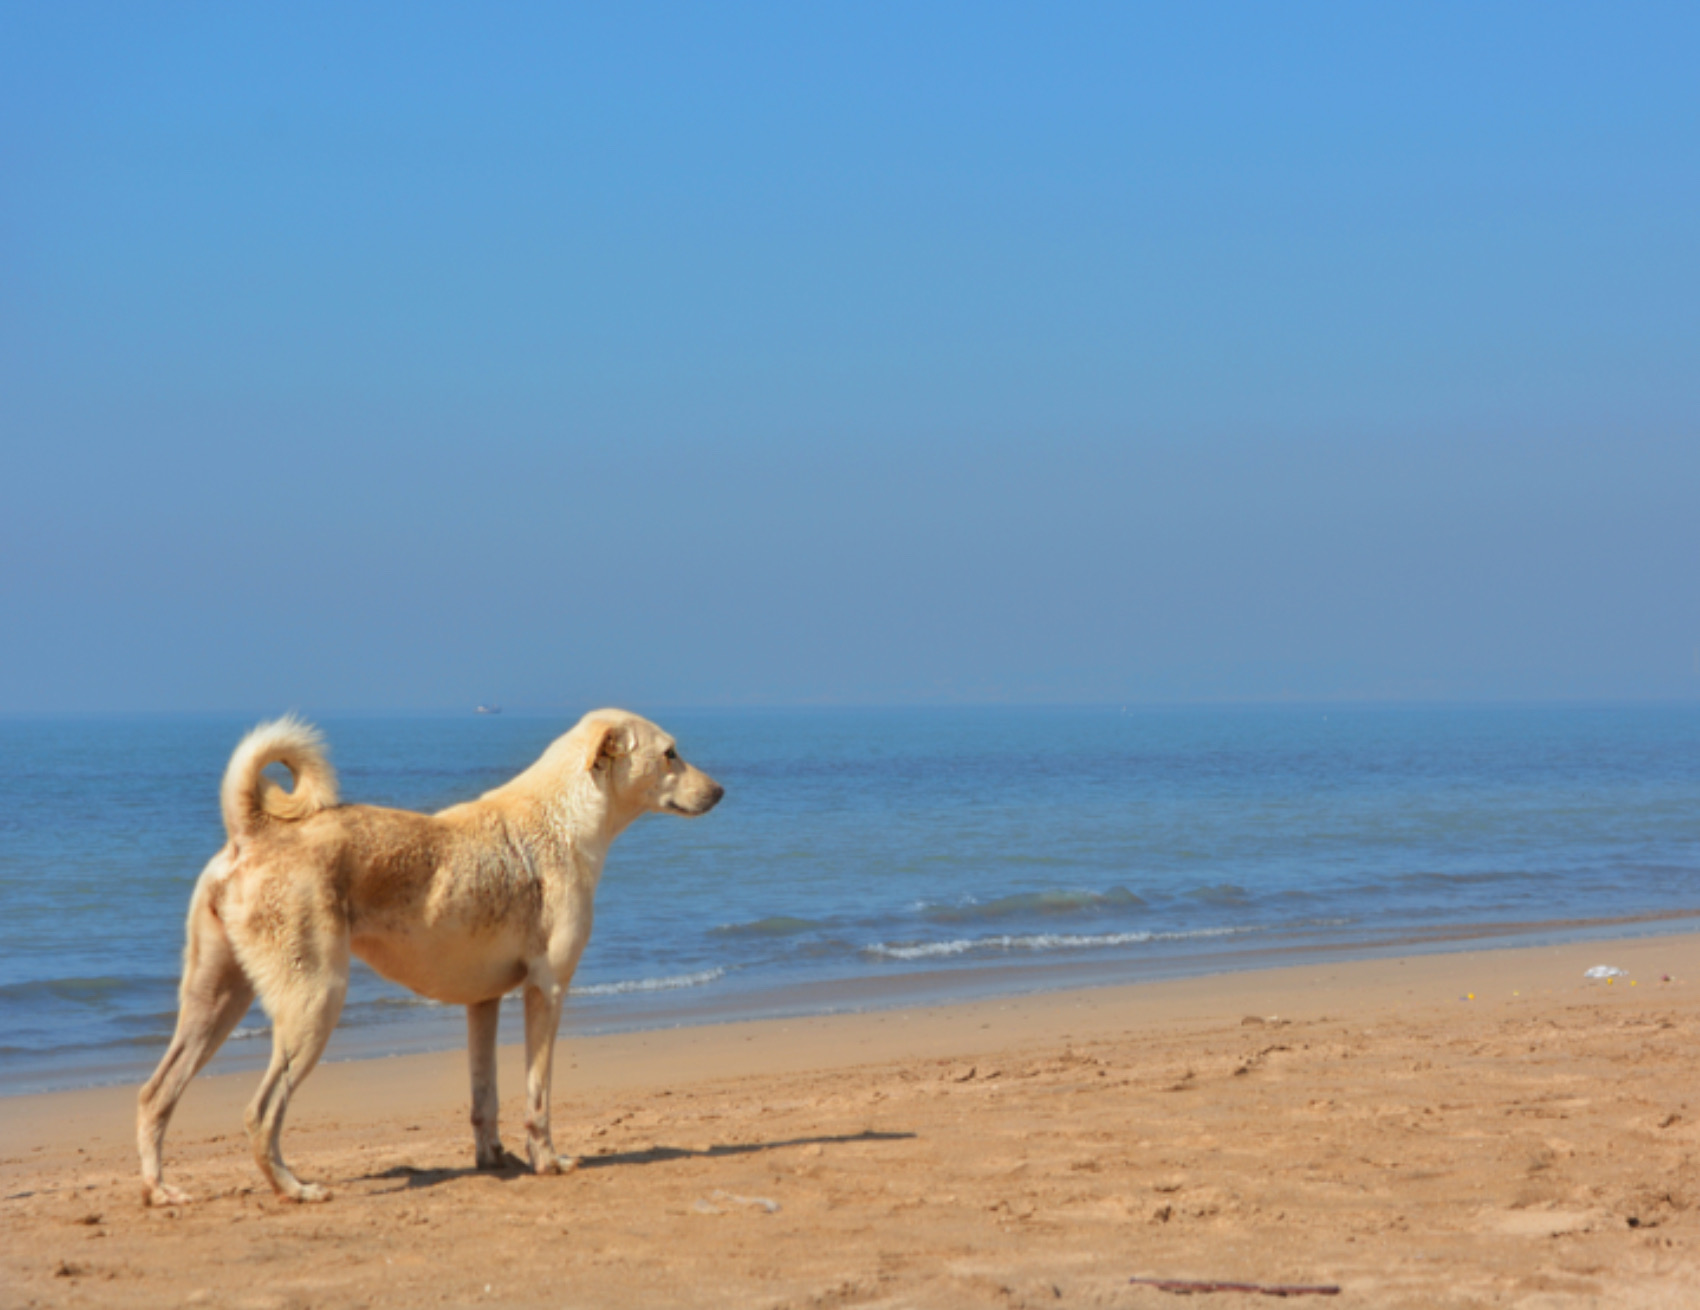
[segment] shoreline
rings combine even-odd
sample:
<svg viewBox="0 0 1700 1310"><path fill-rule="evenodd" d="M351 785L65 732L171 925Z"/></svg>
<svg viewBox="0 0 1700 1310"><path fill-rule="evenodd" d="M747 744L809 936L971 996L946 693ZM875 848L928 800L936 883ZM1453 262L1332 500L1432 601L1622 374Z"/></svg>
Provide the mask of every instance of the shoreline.
<svg viewBox="0 0 1700 1310"><path fill-rule="evenodd" d="M1390 931L1337 943L1314 940L1245 947L1246 936L1236 937L1239 948L1139 958L1087 954L1087 958L1024 959L730 989L689 988L619 997L575 997L565 1007L560 1033L562 1041L653 1031L951 1006L980 1001L1156 983L1406 956L1526 949L1599 940L1635 940L1700 931L1700 911L1670 911L1616 917L1462 924ZM385 1023L338 1026L321 1066L457 1051L463 1047L463 1009L419 1000L407 1003L418 1013ZM0 1105L21 1097L139 1084L150 1075L165 1047L163 1039L140 1060L111 1059L76 1073L0 1073ZM200 1078L259 1073L270 1058L269 1028L227 1042ZM510 1040L522 1028L517 992L504 998L503 1037Z"/></svg>
<svg viewBox="0 0 1700 1310"><path fill-rule="evenodd" d="M1547 943L1320 960L1128 982L991 995L937 1003L803 1013L592 1033L561 1032L556 1046L556 1100L567 1086L611 1088L644 1084L660 1077L652 1047L684 1061L680 1078L715 1076L725 1050L753 1042L764 1059L745 1073L824 1069L919 1054L918 1043L896 1035L911 1028L953 1055L970 1056L988 1043L1051 1038L1054 1014L1084 1011L1099 1017L1075 1022L1093 1036L1134 1026L1238 1020L1253 997L1283 1020L1326 1018L1332 1009L1508 1003L1490 991L1580 997L1602 993L1614 985L1584 978L1586 968L1630 959L1656 979L1671 971L1651 963L1666 956L1687 961L1700 994L1700 932L1670 932ZM334 1085L329 1097L354 1092L369 1080L385 1089L373 1121L388 1118L396 1102L389 1097L415 1088L422 1104L438 1102L446 1085L465 1102L463 1046L322 1060L291 1107L291 1122L312 1105L315 1086ZM48 1125L61 1114L132 1117L141 1079L8 1095L0 1122L0 1157L26 1149L27 1125ZM207 1069L197 1076L177 1115L179 1130L193 1100L244 1105L266 1060L262 1057L252 1069ZM523 1045L507 1027L497 1053L504 1104L523 1086ZM1462 980L1457 998L1440 979L1453 974ZM995 1038L975 1038L995 1016ZM1333 986L1344 976L1352 992L1338 995ZM1519 976L1536 980L1518 988L1505 981ZM1643 978L1630 976L1623 985L1643 986Z"/></svg>
<svg viewBox="0 0 1700 1310"><path fill-rule="evenodd" d="M443 1052L326 1064L306 1080L291 1110L284 1151L298 1173L332 1187L329 1206L284 1205L263 1188L241 1127L252 1074L203 1075L189 1088L167 1142L167 1178L201 1198L195 1205L152 1211L139 1204L131 1085L8 1098L0 1125L0 1277L19 1304L245 1305L257 1310L349 1305L455 1304L684 1306L1168 1304L1138 1277L1341 1286L1341 1306L1688 1305L1700 1227L1700 933L1672 933L1490 950L1390 956L912 1008L567 1038L556 1050L555 1141L583 1164L563 1177L472 1170L465 1053ZM503 1137L511 1149L521 1139L521 1051L499 1050ZM1611 983L1584 977L1598 963L1627 971Z"/></svg>

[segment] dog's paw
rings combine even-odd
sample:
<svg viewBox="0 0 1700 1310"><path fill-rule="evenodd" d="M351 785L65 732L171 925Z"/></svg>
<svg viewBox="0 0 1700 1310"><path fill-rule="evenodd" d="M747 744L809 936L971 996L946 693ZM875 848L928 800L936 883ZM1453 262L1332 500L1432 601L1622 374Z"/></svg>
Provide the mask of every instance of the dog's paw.
<svg viewBox="0 0 1700 1310"><path fill-rule="evenodd" d="M329 1201L332 1197L332 1192L326 1187L316 1184L301 1184L298 1189L289 1199L304 1204L319 1203Z"/></svg>
<svg viewBox="0 0 1700 1310"><path fill-rule="evenodd" d="M143 1186L144 1205L155 1207L177 1206L190 1204L193 1199L191 1194L179 1188L163 1184L145 1184Z"/></svg>
<svg viewBox="0 0 1700 1310"><path fill-rule="evenodd" d="M559 1155L551 1151L535 1153L531 1167L537 1175L558 1175L577 1170L580 1161L575 1157Z"/></svg>

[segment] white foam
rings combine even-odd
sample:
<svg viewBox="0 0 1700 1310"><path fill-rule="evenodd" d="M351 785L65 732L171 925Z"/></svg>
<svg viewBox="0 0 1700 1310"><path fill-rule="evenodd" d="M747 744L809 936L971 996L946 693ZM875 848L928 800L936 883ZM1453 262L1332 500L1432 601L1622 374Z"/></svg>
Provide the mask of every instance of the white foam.
<svg viewBox="0 0 1700 1310"><path fill-rule="evenodd" d="M724 976L726 969L718 967L713 969L685 975L634 980L570 988L570 994L576 996L602 996L665 991L703 986Z"/></svg>
<svg viewBox="0 0 1700 1310"><path fill-rule="evenodd" d="M914 960L951 957L974 951L1040 951L1102 948L1158 941L1173 941L1225 936L1258 931L1256 927L1226 927L1183 932L1156 932L1142 931L1108 934L1058 934L998 935L978 938L909 944L876 943L864 948L866 955L899 960Z"/></svg>

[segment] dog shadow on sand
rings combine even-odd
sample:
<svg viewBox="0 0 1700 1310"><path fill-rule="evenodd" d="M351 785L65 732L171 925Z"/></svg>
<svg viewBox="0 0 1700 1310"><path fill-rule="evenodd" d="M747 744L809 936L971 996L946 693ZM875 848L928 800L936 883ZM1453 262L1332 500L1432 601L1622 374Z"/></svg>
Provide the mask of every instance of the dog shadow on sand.
<svg viewBox="0 0 1700 1310"><path fill-rule="evenodd" d="M810 1136L763 1142L714 1145L699 1149L658 1145L645 1150L578 1157L577 1171L619 1166L636 1166L690 1159L718 1159L798 1147L848 1145L913 1140L917 1133L868 1130L852 1134ZM422 1169L404 1164L376 1173L358 1176L350 1181L369 1182L397 1180L400 1186L380 1191L397 1191L427 1188L469 1177L492 1177L506 1181L535 1176L525 1160L504 1150L504 1166L492 1170L469 1167Z"/></svg>

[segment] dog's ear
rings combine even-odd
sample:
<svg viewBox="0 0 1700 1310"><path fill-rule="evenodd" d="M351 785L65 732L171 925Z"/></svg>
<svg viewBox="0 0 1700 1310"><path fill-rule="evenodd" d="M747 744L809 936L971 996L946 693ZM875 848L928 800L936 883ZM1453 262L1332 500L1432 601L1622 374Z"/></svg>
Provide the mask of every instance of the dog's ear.
<svg viewBox="0 0 1700 1310"><path fill-rule="evenodd" d="M587 771L594 771L606 761L610 761L627 754L626 735L622 725L611 723L601 723L594 726L587 747L585 765Z"/></svg>

